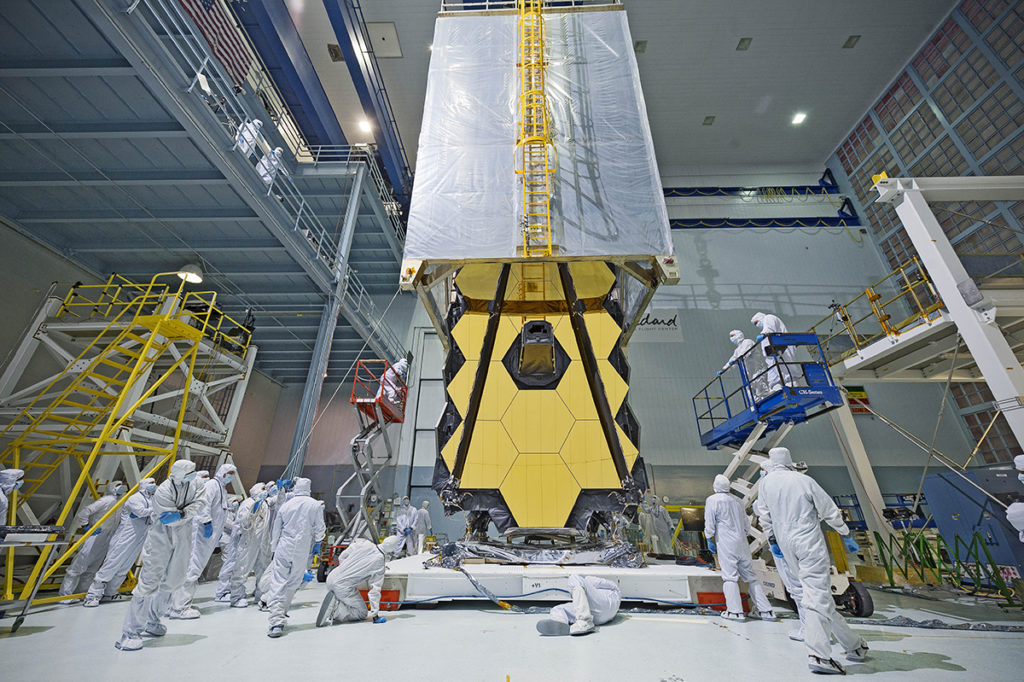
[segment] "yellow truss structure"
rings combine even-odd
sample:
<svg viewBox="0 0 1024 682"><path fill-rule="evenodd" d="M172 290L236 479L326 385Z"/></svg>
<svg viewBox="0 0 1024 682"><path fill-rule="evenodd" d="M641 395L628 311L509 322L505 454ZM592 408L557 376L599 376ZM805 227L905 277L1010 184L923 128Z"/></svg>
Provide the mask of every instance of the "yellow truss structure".
<svg viewBox="0 0 1024 682"><path fill-rule="evenodd" d="M554 156L547 110L544 17L545 0L518 0L519 22L519 119L517 145L517 173L521 180L523 256L527 258L548 257L552 255L551 202L551 178L555 171L552 157Z"/></svg>
<svg viewBox="0 0 1024 682"><path fill-rule="evenodd" d="M228 318L215 309L216 292L184 292L184 279L175 289L156 280L176 273L160 273L144 286L114 275L103 285L73 287L64 300L57 317L91 318L106 323L76 359L60 373L0 433L0 468L19 468L25 471L25 488L11 494L8 524L16 524L16 509L34 496L69 458L78 463L80 473L54 525L66 525L85 487L96 498L100 497L92 475L100 455L133 455L149 459L140 478L151 477L176 456L200 343L205 338L224 343L221 327ZM172 442L159 444L130 438L129 419L167 379L187 367ZM44 546L21 593L22 600L32 593L35 582L47 580L87 539L88 533L73 543L43 572L53 546ZM14 547L7 552L3 600L13 599ZM95 529L108 520L137 489L137 484L121 497L116 505L94 524ZM229 342L243 354L250 340L232 338Z"/></svg>

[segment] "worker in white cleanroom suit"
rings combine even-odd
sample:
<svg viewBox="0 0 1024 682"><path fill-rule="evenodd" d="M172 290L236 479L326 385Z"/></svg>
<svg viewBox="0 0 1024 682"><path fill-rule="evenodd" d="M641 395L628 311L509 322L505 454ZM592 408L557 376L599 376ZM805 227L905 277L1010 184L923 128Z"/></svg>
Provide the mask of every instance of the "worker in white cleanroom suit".
<svg viewBox="0 0 1024 682"><path fill-rule="evenodd" d="M272 532L272 545L274 549L269 585L264 596L270 610L268 636L275 638L281 636L293 596L303 581L311 581L314 575L309 570L313 554L319 552L319 546L326 533L323 504L310 496L311 490L311 480L299 477L294 480L293 497L282 504L277 511Z"/></svg>
<svg viewBox="0 0 1024 682"><path fill-rule="evenodd" d="M215 592L215 601L219 602L230 603L230 576L233 570L235 557L234 546L232 539L238 510L240 506L240 500L237 496L228 495L228 508L222 533L218 545L221 550L222 563L217 578L217 588Z"/></svg>
<svg viewBox="0 0 1024 682"><path fill-rule="evenodd" d="M227 517L229 502L226 487L238 473L234 464L224 464L219 467L215 476L204 483L206 504L205 510L194 518L191 558L183 586L173 594L170 617L176 619L192 619L200 617L200 612L192 604L198 581L206 567L220 539Z"/></svg>
<svg viewBox="0 0 1024 682"><path fill-rule="evenodd" d="M232 531L230 552L232 557L229 573L222 569L219 575L218 594L228 594L232 607L243 608L249 605L246 596L245 583L256 562L269 515L268 505L266 503L266 487L264 483L256 483L250 489L248 498L242 502L236 514Z"/></svg>
<svg viewBox="0 0 1024 682"><path fill-rule="evenodd" d="M776 568L787 592L795 604L800 623L799 627L788 631L788 637L795 641L804 641L803 611L800 605L803 593L803 589L798 577L791 571L787 562L783 560L783 556L774 535L767 536L775 563ZM753 501L752 510L758 516L762 529L770 526L770 522L765 520L766 508L761 500L758 498ZM778 466L769 461L765 461L760 464L762 477Z"/></svg>
<svg viewBox="0 0 1024 682"><path fill-rule="evenodd" d="M729 339L736 347L726 364L716 373L719 377L732 366L741 362L751 390L747 394L748 400L751 404L767 395L765 369L761 358L755 358L753 354L747 354L755 345L754 341L746 338L741 330L732 330L729 334Z"/></svg>
<svg viewBox="0 0 1024 682"><path fill-rule="evenodd" d="M761 620L778 621L753 568L748 541L751 531L750 522L739 500L730 493L730 481L726 476L718 474L713 481L713 494L707 498L705 505L705 533L710 551L717 554L721 568L726 605L726 610L721 614L724 619L743 621L745 617L738 580L742 579L746 582L758 616Z"/></svg>
<svg viewBox="0 0 1024 682"><path fill-rule="evenodd" d="M271 543L272 531L278 509L285 502L287 493L282 479L282 486L274 481L266 483L266 496L265 500L267 516L267 522L259 538L260 547L254 567L254 573L256 577L254 596L257 602L263 602L263 593L270 577L270 565L273 558L273 547Z"/></svg>
<svg viewBox="0 0 1024 682"><path fill-rule="evenodd" d="M420 509L416 510L416 518L414 524L414 534L416 538L416 549L418 554L423 553L425 537L432 534L432 522L429 511L429 501L423 501Z"/></svg>
<svg viewBox="0 0 1024 682"><path fill-rule="evenodd" d="M0 471L0 525L8 525L9 507L9 501L8 497L13 491L22 487L23 483L24 471L20 469L5 469Z"/></svg>
<svg viewBox="0 0 1024 682"><path fill-rule="evenodd" d="M151 516L154 520L142 549L142 565L139 571L137 584L123 626L122 638L114 645L124 652L141 649L143 633L159 638L167 632L160 620L170 601L172 593L182 586L191 556L192 520L205 512L205 487L197 482L194 462L178 459L172 465L168 479L158 486L153 496Z"/></svg>
<svg viewBox="0 0 1024 682"><path fill-rule="evenodd" d="M59 590L61 596L71 595L87 589L91 584L107 553L111 539L118 527L120 520L120 514L113 514L96 530L86 539L68 567ZM122 481L116 480L108 484L106 494L80 510L76 516L76 522L84 532L88 532L117 502L128 489ZM75 598L60 602L64 604L76 602Z"/></svg>
<svg viewBox="0 0 1024 682"><path fill-rule="evenodd" d="M338 622L350 622L368 619L375 623L383 623L387 620L379 615L381 592L386 564L402 546L403 538L397 534L386 538L378 545L366 539L360 538L353 540L338 558L339 564L328 574L326 582L328 592L322 604L316 624L321 627ZM358 589L364 581L369 584L368 599L370 604L368 608Z"/></svg>
<svg viewBox="0 0 1024 682"><path fill-rule="evenodd" d="M154 478L145 478L139 483L137 492L131 495L121 508L119 525L110 542L109 548L105 558L90 586L83 605L87 607L97 607L102 599L109 599L116 595L127 573L139 555L153 520L151 517L152 507L151 499L157 488Z"/></svg>
<svg viewBox="0 0 1024 682"><path fill-rule="evenodd" d="M280 147L275 147L272 151L259 160L256 166L256 170L265 185L272 186L278 173L284 169L282 159L283 149Z"/></svg>
<svg viewBox="0 0 1024 682"><path fill-rule="evenodd" d="M408 363L406 359L402 358L393 365L388 367L381 381L381 385L376 396L380 398L382 393L390 403L395 404L400 400L400 392L405 375L408 367Z"/></svg>
<svg viewBox="0 0 1024 682"><path fill-rule="evenodd" d="M671 516L661 502L668 500L667 496L660 502L655 495L654 502L653 511L655 532L660 546L661 553L666 554L674 554L673 539L674 535Z"/></svg>
<svg viewBox="0 0 1024 682"><path fill-rule="evenodd" d="M795 359L795 350L794 346L787 346L782 352L770 354L767 352L770 344L767 334L787 333L788 329L781 319L775 315L758 312L751 318L751 322L760 330L755 342L760 344L768 370L765 374L768 394L773 393L781 389L783 384L792 386L793 378L789 365L779 363L792 363Z"/></svg>
<svg viewBox="0 0 1024 682"><path fill-rule="evenodd" d="M396 516L397 533L405 538L405 546L406 554L412 556L416 551L415 527L417 518L417 510L411 506L410 501L408 497L403 497Z"/></svg>
<svg viewBox="0 0 1024 682"><path fill-rule="evenodd" d="M259 140L260 131L263 125L262 121L258 119L254 119L243 124L239 129L236 138L236 145L243 155L247 157L253 156Z"/></svg>
<svg viewBox="0 0 1024 682"><path fill-rule="evenodd" d="M549 617L537 623L537 630L543 635L585 635L595 630L595 625L602 625L612 620L618 611L621 600L621 593L618 585L608 580L594 576L584 576L572 573L568 578L568 585L573 601L550 608Z"/></svg>
<svg viewBox="0 0 1024 682"><path fill-rule="evenodd" d="M837 613L831 592L830 561L820 521L823 520L841 535L847 551L856 553L859 549L833 500L810 476L791 470L792 461L789 449L778 447L768 451L771 462L779 466L769 471L759 484L759 497L763 503L765 514L762 518L766 533L775 537L789 569L797 575L803 588L801 607L804 624L804 641L809 653L808 664L812 672L843 674L843 667L831 657L831 636L835 637L850 661L865 661L868 648L866 642L851 630L843 617Z"/></svg>

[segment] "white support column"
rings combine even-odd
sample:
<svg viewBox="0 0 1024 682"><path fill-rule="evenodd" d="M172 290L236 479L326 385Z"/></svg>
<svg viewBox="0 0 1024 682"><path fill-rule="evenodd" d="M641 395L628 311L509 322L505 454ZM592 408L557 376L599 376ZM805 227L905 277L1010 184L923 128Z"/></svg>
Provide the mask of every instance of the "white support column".
<svg viewBox="0 0 1024 682"><path fill-rule="evenodd" d="M877 533L886 541L893 532L892 525L885 519L882 513L885 505L865 448L859 434L847 397L844 392L844 404L835 411L838 421L830 413L829 417L837 431L837 439L846 456L846 464L862 512L869 531Z"/></svg>
<svg viewBox="0 0 1024 682"><path fill-rule="evenodd" d="M907 181L900 179L903 191L894 198L897 213L959 332L983 376L996 401L1017 404L1024 394L1024 370L995 321L995 307L982 299L969 306L959 286L970 292L974 285L929 206L922 190L916 188L916 181L906 186ZM1019 444L1024 448L1024 409L1005 409L1003 413Z"/></svg>
<svg viewBox="0 0 1024 682"><path fill-rule="evenodd" d="M22 338L16 351L0 377L0 403L5 402L12 394L30 360L41 343L37 334L44 321L54 315L62 303L60 299L52 298L47 298L38 310L29 327L28 332Z"/></svg>

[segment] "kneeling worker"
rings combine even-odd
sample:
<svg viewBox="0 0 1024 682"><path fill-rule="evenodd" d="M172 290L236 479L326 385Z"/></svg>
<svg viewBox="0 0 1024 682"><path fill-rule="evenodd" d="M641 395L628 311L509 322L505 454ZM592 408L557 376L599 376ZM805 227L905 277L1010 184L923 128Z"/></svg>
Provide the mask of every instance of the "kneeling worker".
<svg viewBox="0 0 1024 682"><path fill-rule="evenodd" d="M323 602L316 623L319 628L337 622L348 622L368 619L376 623L387 622L379 613L380 600L386 562L399 550L404 540L401 536L393 535L386 538L378 545L361 537L352 541L339 557L339 563L327 576L328 593ZM369 610L357 588L364 581L369 583Z"/></svg>
<svg viewBox="0 0 1024 682"><path fill-rule="evenodd" d="M584 576L573 574L568 577L568 583L572 597L572 602L555 606L550 611L550 618L540 621L537 625L537 631L546 636L561 635L585 635L595 631L595 625L602 625L612 620L618 611L621 600L621 593L618 585L608 580L594 576Z"/></svg>

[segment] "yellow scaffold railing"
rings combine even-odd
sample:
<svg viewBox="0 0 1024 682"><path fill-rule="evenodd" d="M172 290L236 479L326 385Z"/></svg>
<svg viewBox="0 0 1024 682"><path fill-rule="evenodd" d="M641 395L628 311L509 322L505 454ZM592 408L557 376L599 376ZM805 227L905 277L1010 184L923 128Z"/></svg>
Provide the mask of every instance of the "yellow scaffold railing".
<svg viewBox="0 0 1024 682"><path fill-rule="evenodd" d="M552 256L552 232L550 208L554 153L549 126L546 92L546 71L544 17L545 0L518 0L519 22L519 120L516 150L516 173L521 179L523 256L527 258Z"/></svg>
<svg viewBox="0 0 1024 682"><path fill-rule="evenodd" d="M944 306L928 275L915 256L848 302L831 306L834 312L811 327L810 331L818 335L830 365L835 365L884 337L896 337L935 318Z"/></svg>
<svg viewBox="0 0 1024 682"><path fill-rule="evenodd" d="M176 456L201 340L224 342L221 330L226 318L215 308L215 292L186 292L184 279L175 289L156 280L175 273L162 273L143 286L113 275L104 285L71 287L56 316L62 320L70 316L96 319L100 324L86 347L0 432L0 468L13 467L25 470L25 487L12 501L6 523L15 524L17 508L30 500L71 457L81 470L53 525L64 526L76 507L84 487L96 498L100 497L92 473L99 456L129 454L149 459L140 478L150 477ZM184 376L174 432L170 442L157 443L130 438L129 419L175 373ZM21 599L32 593L35 582L45 580L84 544L88 534L75 541L40 575L53 546L44 546L21 593ZM13 548L8 549L3 598L13 599ZM137 488L137 484L92 526L91 533L119 510L121 505ZM230 343L247 348L249 338L235 335Z"/></svg>

